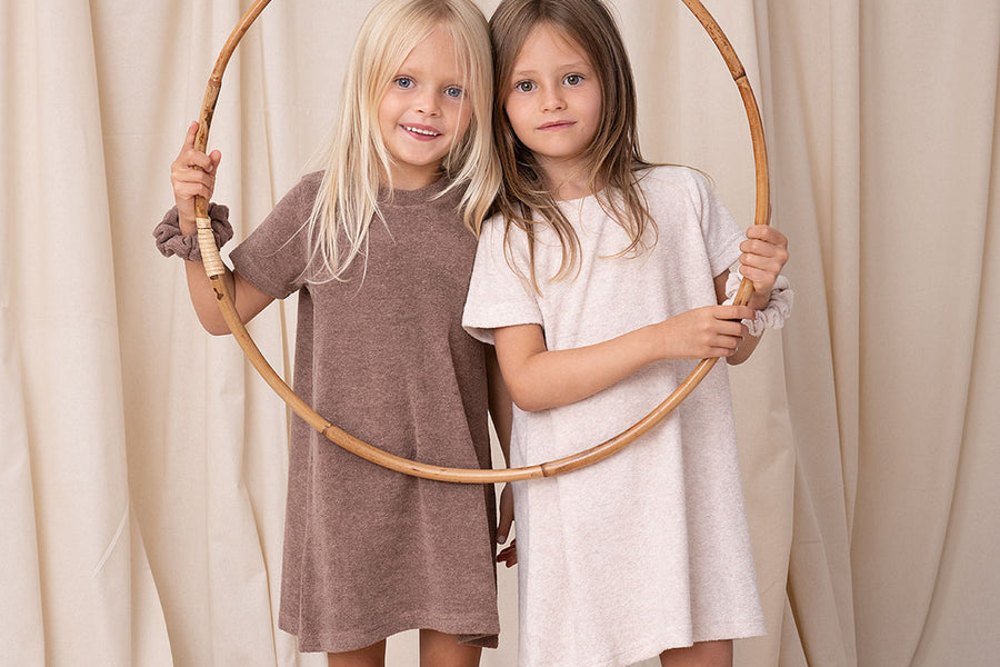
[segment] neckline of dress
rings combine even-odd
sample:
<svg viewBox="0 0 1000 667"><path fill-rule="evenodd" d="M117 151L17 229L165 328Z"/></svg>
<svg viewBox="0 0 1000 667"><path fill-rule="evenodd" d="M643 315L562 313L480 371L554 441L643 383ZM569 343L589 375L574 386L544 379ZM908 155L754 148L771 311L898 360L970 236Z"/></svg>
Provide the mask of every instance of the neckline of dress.
<svg viewBox="0 0 1000 667"><path fill-rule="evenodd" d="M413 190L395 189L391 190L383 185L379 189L379 201L392 206L414 206L433 203L432 197L444 190L449 182L443 174L428 185Z"/></svg>

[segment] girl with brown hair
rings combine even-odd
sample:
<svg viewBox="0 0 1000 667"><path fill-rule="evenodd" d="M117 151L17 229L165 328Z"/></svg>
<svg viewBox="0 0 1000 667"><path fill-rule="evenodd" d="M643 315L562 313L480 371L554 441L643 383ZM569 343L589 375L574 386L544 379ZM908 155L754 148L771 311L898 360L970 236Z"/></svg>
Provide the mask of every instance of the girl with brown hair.
<svg viewBox="0 0 1000 667"><path fill-rule="evenodd" d="M496 87L494 130L504 174L494 217L483 226L463 323L471 334L494 345L515 405L510 451L511 465L530 465L567 455L619 433L647 413L705 356L741 363L754 351L764 323L779 327L791 302L786 280L779 275L788 257L786 238L767 226L741 231L700 172L684 167L651 165L642 158L637 139L635 93L627 55L613 18L601 0L503 0L491 21ZM520 663L527 666L618 666L657 656L663 665L730 665L733 639L764 633L743 504L726 367L719 364L670 418L614 457L569 475L513 484L518 546L501 553L500 559L519 564ZM740 272L755 284L748 307L723 304L739 283Z"/></svg>

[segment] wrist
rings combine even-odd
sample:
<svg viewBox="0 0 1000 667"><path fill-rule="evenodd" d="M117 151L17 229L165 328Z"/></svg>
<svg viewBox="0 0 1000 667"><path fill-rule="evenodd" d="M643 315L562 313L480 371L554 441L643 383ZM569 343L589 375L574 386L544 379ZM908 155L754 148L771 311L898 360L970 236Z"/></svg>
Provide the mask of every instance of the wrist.
<svg viewBox="0 0 1000 667"><path fill-rule="evenodd" d="M769 289L764 292L754 292L749 300L747 305L754 310L760 311L766 308L770 300L772 290Z"/></svg>
<svg viewBox="0 0 1000 667"><path fill-rule="evenodd" d="M191 261L202 261L197 236L197 225L194 220L182 220L176 206L167 212L163 219L153 231L157 247L164 256L178 255L183 259ZM228 208L222 205L210 204L208 211L216 247L220 248L233 237L233 230L228 220Z"/></svg>
<svg viewBox="0 0 1000 667"><path fill-rule="evenodd" d="M669 320L665 320L648 326L641 331L647 331L646 344L644 348L647 352L647 363L672 359L677 357L672 348L672 338L669 326Z"/></svg>
<svg viewBox="0 0 1000 667"><path fill-rule="evenodd" d="M181 234L185 236L188 236L197 234L197 225L194 217L189 217L185 215L179 215L178 223Z"/></svg>
<svg viewBox="0 0 1000 667"><path fill-rule="evenodd" d="M782 328L785 321L790 313L795 293L790 288L789 281L783 276L779 275L773 289L767 291L767 302L759 306L751 301L751 306L756 310L756 317L751 321L746 322L749 333L758 338L766 328Z"/></svg>

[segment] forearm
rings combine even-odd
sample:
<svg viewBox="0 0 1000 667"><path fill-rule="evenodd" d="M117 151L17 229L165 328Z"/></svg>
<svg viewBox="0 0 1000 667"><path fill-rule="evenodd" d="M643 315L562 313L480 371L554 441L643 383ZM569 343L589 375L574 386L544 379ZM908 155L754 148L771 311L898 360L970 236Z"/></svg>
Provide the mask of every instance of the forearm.
<svg viewBox="0 0 1000 667"><path fill-rule="evenodd" d="M746 361L753 354L761 338L748 334L743 337L735 353L726 358L729 365L739 365ZM748 306L757 311L763 310L767 306L770 296L770 291L766 294L761 294L754 292L748 302Z"/></svg>
<svg viewBox="0 0 1000 667"><path fill-rule="evenodd" d="M206 331L214 335L228 334L230 330L222 315L212 281L207 277L202 261L184 261L190 298L200 323ZM235 282L232 272L227 268L224 277L230 296L235 301Z"/></svg>
<svg viewBox="0 0 1000 667"><path fill-rule="evenodd" d="M514 402L524 411L538 411L567 405L587 398L623 380L648 364L661 358L658 354L661 334L654 325L638 329L613 339L596 344L567 350L548 351L542 347L518 359L501 357L501 363L505 362L504 375Z"/></svg>
<svg viewBox="0 0 1000 667"><path fill-rule="evenodd" d="M206 275L203 262L195 260L186 260L184 263L190 298L199 320L205 330L214 335L230 334L230 329L220 309L214 282ZM230 298L242 322L246 323L262 310L272 298L262 293L244 280L239 274L233 273L227 266L223 278ZM186 235L195 233L195 223L182 218L179 220L181 232Z"/></svg>
<svg viewBox="0 0 1000 667"><path fill-rule="evenodd" d="M512 399L502 376L494 348L489 347L486 352L487 373L488 381L488 399L489 411L503 456L506 464L510 466L509 451L510 439L512 427Z"/></svg>

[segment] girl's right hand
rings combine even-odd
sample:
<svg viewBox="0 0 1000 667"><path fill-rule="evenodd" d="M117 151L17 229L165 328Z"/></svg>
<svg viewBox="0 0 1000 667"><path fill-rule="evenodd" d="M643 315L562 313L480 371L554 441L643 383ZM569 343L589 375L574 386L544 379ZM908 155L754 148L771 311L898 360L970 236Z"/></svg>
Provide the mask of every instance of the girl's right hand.
<svg viewBox="0 0 1000 667"><path fill-rule="evenodd" d="M195 211L194 198L199 195L210 201L214 188L218 165L221 160L221 154L217 149L209 155L194 148L194 142L199 126L197 122L191 122L182 147L177 157L171 165L171 182L178 211L180 223L184 226L193 227L195 223Z"/></svg>
<svg viewBox="0 0 1000 667"><path fill-rule="evenodd" d="M744 319L755 319L756 312L747 306L717 305L693 309L659 323L661 338L661 356L665 359L697 359L727 357L736 352L744 336L748 335L747 327L740 322Z"/></svg>

